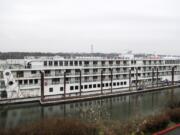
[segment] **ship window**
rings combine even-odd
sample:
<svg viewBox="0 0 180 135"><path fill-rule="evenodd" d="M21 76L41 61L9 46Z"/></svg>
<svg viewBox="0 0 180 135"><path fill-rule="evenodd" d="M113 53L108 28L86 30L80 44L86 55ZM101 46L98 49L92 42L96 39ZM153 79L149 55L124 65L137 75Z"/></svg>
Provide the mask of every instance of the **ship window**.
<svg viewBox="0 0 180 135"><path fill-rule="evenodd" d="M93 84L93 88L96 88L96 84Z"/></svg>
<svg viewBox="0 0 180 135"><path fill-rule="evenodd" d="M60 83L60 79L58 78L53 78L52 80L52 84L56 84Z"/></svg>
<svg viewBox="0 0 180 135"><path fill-rule="evenodd" d="M33 84L33 80L29 80L29 84Z"/></svg>
<svg viewBox="0 0 180 135"><path fill-rule="evenodd" d="M54 66L58 66L58 61L54 61Z"/></svg>
<svg viewBox="0 0 180 135"><path fill-rule="evenodd" d="M75 66L79 65L78 64L77 60L76 62L75 60Z"/></svg>
<svg viewBox="0 0 180 135"><path fill-rule="evenodd" d="M63 87L60 87L60 91L63 91Z"/></svg>
<svg viewBox="0 0 180 135"><path fill-rule="evenodd" d="M47 61L44 61L44 66L47 66Z"/></svg>
<svg viewBox="0 0 180 135"><path fill-rule="evenodd" d="M82 61L79 61L79 66L83 65L82 64Z"/></svg>
<svg viewBox="0 0 180 135"><path fill-rule="evenodd" d="M70 86L70 90L74 90L74 86Z"/></svg>
<svg viewBox="0 0 180 135"><path fill-rule="evenodd" d="M109 86L111 86L111 83L109 83Z"/></svg>
<svg viewBox="0 0 180 135"><path fill-rule="evenodd" d="M121 85L123 85L123 82L121 82Z"/></svg>
<svg viewBox="0 0 180 135"><path fill-rule="evenodd" d="M17 73L17 77L24 77L24 72L22 71L18 71Z"/></svg>
<svg viewBox="0 0 180 135"><path fill-rule="evenodd" d="M89 85L89 88L92 88L92 85Z"/></svg>
<svg viewBox="0 0 180 135"><path fill-rule="evenodd" d="M103 82L102 87L104 87L104 83Z"/></svg>
<svg viewBox="0 0 180 135"><path fill-rule="evenodd" d="M108 87L108 83L106 83L106 87Z"/></svg>
<svg viewBox="0 0 180 135"><path fill-rule="evenodd" d="M70 66L73 66L73 61L70 61Z"/></svg>
<svg viewBox="0 0 180 135"><path fill-rule="evenodd" d="M113 86L116 86L116 83L113 83Z"/></svg>
<svg viewBox="0 0 180 135"><path fill-rule="evenodd" d="M75 88L77 91L79 87L77 86L75 86Z"/></svg>
<svg viewBox="0 0 180 135"><path fill-rule="evenodd" d="M89 64L89 61L84 61L84 64L87 65Z"/></svg>
<svg viewBox="0 0 180 135"><path fill-rule="evenodd" d="M19 85L22 85L22 80L20 80L18 81Z"/></svg>
<svg viewBox="0 0 180 135"><path fill-rule="evenodd" d="M120 84L118 81L117 83L118 87Z"/></svg>
<svg viewBox="0 0 180 135"><path fill-rule="evenodd" d="M99 63L97 61L93 61L93 65L97 65Z"/></svg>
<svg viewBox="0 0 180 135"><path fill-rule="evenodd" d="M53 92L53 88L51 88L53 87L49 88L49 92Z"/></svg>
<svg viewBox="0 0 180 135"><path fill-rule="evenodd" d="M38 83L38 79L36 79L34 81L36 85Z"/></svg>
<svg viewBox="0 0 180 135"><path fill-rule="evenodd" d="M102 85L98 84L98 88L99 87Z"/></svg>
<svg viewBox="0 0 180 135"><path fill-rule="evenodd" d="M83 89L83 85L81 85L81 89Z"/></svg>
<svg viewBox="0 0 180 135"><path fill-rule="evenodd" d="M31 74L36 74L36 71L31 71Z"/></svg>
<svg viewBox="0 0 180 135"><path fill-rule="evenodd" d="M65 61L65 66L68 66L68 61Z"/></svg>
<svg viewBox="0 0 180 135"><path fill-rule="evenodd" d="M52 61L49 61L49 66L52 66Z"/></svg>
<svg viewBox="0 0 180 135"><path fill-rule="evenodd" d="M50 70L45 70L45 76L51 75L50 74Z"/></svg>
<svg viewBox="0 0 180 135"><path fill-rule="evenodd" d="M63 61L59 61L59 65L62 66L63 66Z"/></svg>
<svg viewBox="0 0 180 135"><path fill-rule="evenodd" d="M26 80L24 80L24 84L27 84L29 82Z"/></svg>
<svg viewBox="0 0 180 135"><path fill-rule="evenodd" d="M126 85L126 82L124 82L124 85Z"/></svg>
<svg viewBox="0 0 180 135"><path fill-rule="evenodd" d="M84 85L84 89L87 89L87 85Z"/></svg>

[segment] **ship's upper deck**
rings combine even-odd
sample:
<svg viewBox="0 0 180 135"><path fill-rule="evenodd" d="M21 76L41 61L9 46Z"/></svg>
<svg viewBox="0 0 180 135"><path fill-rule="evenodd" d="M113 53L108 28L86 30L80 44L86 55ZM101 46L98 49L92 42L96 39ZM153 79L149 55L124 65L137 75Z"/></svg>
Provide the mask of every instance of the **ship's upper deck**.
<svg viewBox="0 0 180 135"><path fill-rule="evenodd" d="M73 66L77 67L78 66L83 67L81 66L86 67L90 65L89 63L92 62L92 67L93 66L118 66L118 65L122 66L135 65L136 63L144 65L151 64L160 64L158 65L165 64L180 64L180 57L176 56L162 56L158 55L144 56L140 56L136 57L135 55L131 54L127 54L123 55L119 55L118 57L92 57L94 56L86 57L83 56L79 57L63 57L59 56L47 57L46 56L42 57L35 57L29 56L31 57L26 57L23 59L14 59L0 60L0 71L2 71L5 69L29 69L40 68L40 69L45 67L45 68L49 67L54 68L52 67L56 68L60 66L66 68L70 66L73 67ZM108 65L107 63L108 61Z"/></svg>

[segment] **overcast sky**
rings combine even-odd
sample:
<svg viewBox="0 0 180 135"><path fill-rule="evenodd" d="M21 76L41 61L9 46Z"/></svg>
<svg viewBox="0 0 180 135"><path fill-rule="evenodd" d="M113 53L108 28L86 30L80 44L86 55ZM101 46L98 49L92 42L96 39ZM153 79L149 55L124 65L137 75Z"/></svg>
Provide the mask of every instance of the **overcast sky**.
<svg viewBox="0 0 180 135"><path fill-rule="evenodd" d="M90 47L92 43L94 47L94 52L103 52L107 53L114 52L123 52L127 50L131 50L136 53L142 53L175 54L180 55L180 0L0 0L0 51L31 51L54 52L90 52Z"/></svg>

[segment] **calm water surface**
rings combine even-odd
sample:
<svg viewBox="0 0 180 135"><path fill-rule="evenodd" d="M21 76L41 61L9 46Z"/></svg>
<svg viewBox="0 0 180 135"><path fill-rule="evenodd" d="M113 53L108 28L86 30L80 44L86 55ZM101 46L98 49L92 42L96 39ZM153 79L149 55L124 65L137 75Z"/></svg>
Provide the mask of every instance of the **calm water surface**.
<svg viewBox="0 0 180 135"><path fill-rule="evenodd" d="M127 96L122 96L97 100L88 101L84 102L79 102L67 104L63 104L50 106L43 106L43 107L38 104L29 104L8 106L4 107L0 107L0 128L10 128L15 127L19 125L26 124L45 118L51 117L55 117L76 118L91 121L99 119L107 120L115 120L124 121L157 113L163 110L171 100L180 100L180 88L174 88L176 89L171 89L160 91L146 93L142 94L138 94Z"/></svg>

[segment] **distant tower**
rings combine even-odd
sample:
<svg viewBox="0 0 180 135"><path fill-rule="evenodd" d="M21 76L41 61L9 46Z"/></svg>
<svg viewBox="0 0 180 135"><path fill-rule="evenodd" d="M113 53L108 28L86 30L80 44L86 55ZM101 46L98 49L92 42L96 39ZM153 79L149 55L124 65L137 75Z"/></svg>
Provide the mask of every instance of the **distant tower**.
<svg viewBox="0 0 180 135"><path fill-rule="evenodd" d="M94 48L92 43L91 46L91 53L94 53Z"/></svg>

